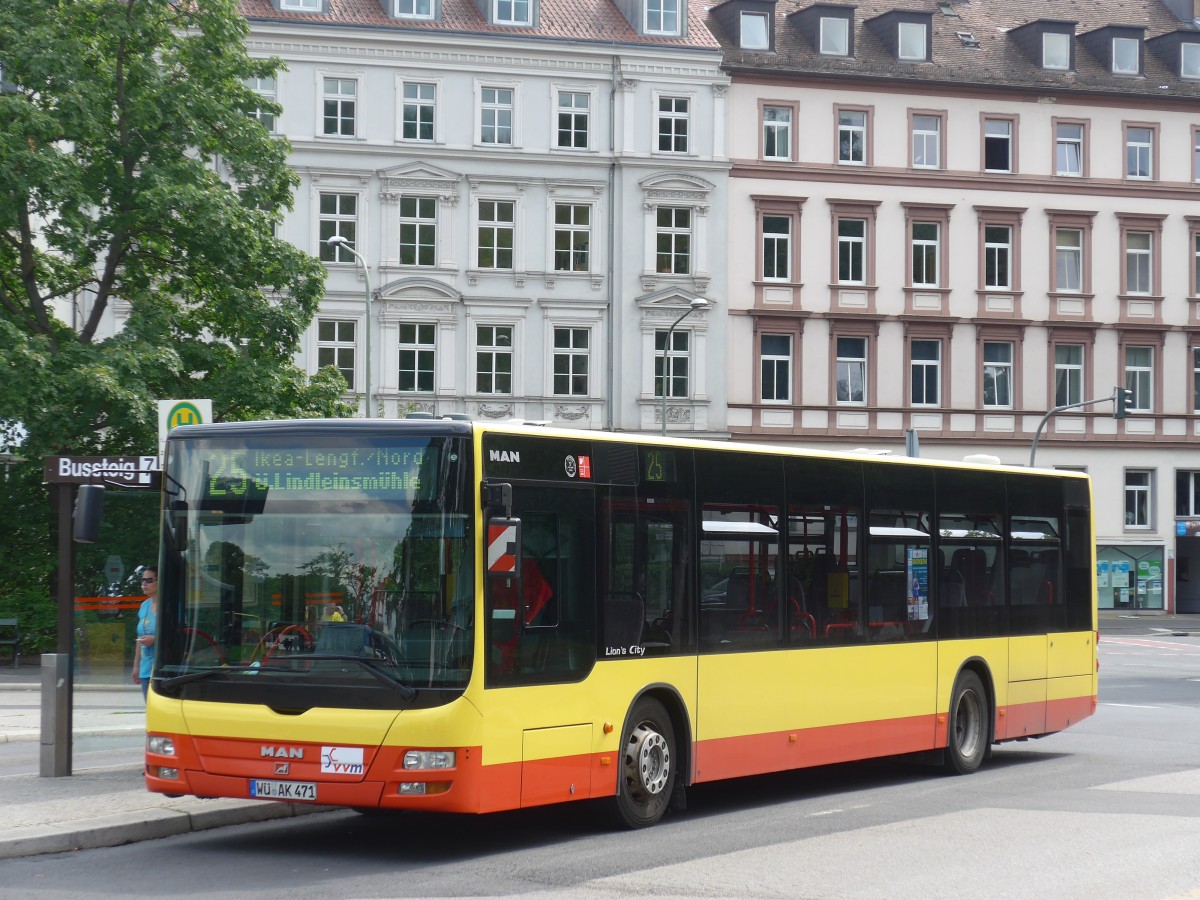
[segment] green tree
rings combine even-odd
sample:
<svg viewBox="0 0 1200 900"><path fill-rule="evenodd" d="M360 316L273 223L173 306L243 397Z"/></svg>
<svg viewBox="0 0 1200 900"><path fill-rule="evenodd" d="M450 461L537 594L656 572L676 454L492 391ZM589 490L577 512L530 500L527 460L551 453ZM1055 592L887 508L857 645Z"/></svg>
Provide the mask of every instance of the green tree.
<svg viewBox="0 0 1200 900"><path fill-rule="evenodd" d="M310 379L291 362L301 334L313 317L323 291L323 269L316 260L275 236L299 179L287 164L288 142L270 135L254 113L279 111L246 86L249 79L275 76L281 61L249 58L243 42L248 30L232 0L0 0L0 378L0 423L22 423L24 436L17 451L36 472L43 454L146 453L156 447L157 398L211 396L216 419L347 415L342 377L329 369ZM49 534L45 504L29 504L31 473L16 473L22 489L0 493L0 498L25 498L16 508L0 503L5 521L36 536ZM0 558L0 582L8 582L4 558Z"/></svg>

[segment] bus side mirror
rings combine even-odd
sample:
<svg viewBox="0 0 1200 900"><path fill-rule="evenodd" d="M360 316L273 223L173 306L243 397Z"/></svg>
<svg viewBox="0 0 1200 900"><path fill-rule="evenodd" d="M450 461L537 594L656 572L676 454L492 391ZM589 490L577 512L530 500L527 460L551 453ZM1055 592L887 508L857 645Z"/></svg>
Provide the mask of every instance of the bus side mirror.
<svg viewBox="0 0 1200 900"><path fill-rule="evenodd" d="M79 543L97 543L102 519L105 489L102 485L83 484L79 485L74 512L73 539Z"/></svg>

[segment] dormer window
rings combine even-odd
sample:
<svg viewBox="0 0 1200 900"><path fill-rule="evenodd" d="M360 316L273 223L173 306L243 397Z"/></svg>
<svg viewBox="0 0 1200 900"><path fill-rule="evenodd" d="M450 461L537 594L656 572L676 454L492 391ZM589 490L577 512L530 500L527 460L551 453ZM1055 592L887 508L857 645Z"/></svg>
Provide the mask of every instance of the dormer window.
<svg viewBox="0 0 1200 900"><path fill-rule="evenodd" d="M1200 78L1200 43L1180 43L1180 75L1184 78Z"/></svg>
<svg viewBox="0 0 1200 900"><path fill-rule="evenodd" d="M840 16L832 17L823 15L819 20L819 53L823 55L844 57L849 55L849 20Z"/></svg>
<svg viewBox="0 0 1200 900"><path fill-rule="evenodd" d="M1134 38L1124 37L1113 37L1112 42L1112 73L1119 74L1139 75L1141 70L1140 63L1140 41Z"/></svg>
<svg viewBox="0 0 1200 900"><path fill-rule="evenodd" d="M925 13L912 10L893 10L864 21L863 27L876 36L896 61L904 63L926 63L931 61L932 13Z"/></svg>
<svg viewBox="0 0 1200 900"><path fill-rule="evenodd" d="M761 13L741 12L739 29L740 45L741 49L769 49L770 45L769 34L769 23L766 15Z"/></svg>
<svg viewBox="0 0 1200 900"><path fill-rule="evenodd" d="M420 19L425 20L434 19L433 0L393 0L393 17L404 19Z"/></svg>
<svg viewBox="0 0 1200 900"><path fill-rule="evenodd" d="M278 0L278 7L280 11L308 12L323 13L323 0Z"/></svg>
<svg viewBox="0 0 1200 900"><path fill-rule="evenodd" d="M898 27L898 50L897 55L900 60L922 62L928 58L927 28L924 24L912 22L899 22Z"/></svg>
<svg viewBox="0 0 1200 900"><path fill-rule="evenodd" d="M531 25L530 13L531 9L531 0L493 0L494 24L499 25Z"/></svg>
<svg viewBox="0 0 1200 900"><path fill-rule="evenodd" d="M1058 71L1069 71L1071 66L1071 36L1063 33L1047 32L1042 34L1042 59L1041 64L1043 69Z"/></svg>
<svg viewBox="0 0 1200 900"><path fill-rule="evenodd" d="M678 35L680 31L680 5L683 0L646 0L644 30L645 34L668 35Z"/></svg>

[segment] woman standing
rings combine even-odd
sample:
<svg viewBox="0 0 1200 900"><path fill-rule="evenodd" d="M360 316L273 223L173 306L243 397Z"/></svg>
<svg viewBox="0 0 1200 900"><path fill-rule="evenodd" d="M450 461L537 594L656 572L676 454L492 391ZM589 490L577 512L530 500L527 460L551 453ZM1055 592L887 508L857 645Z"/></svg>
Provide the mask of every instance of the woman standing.
<svg viewBox="0 0 1200 900"><path fill-rule="evenodd" d="M157 567L149 566L143 569L141 580L142 589L148 595L139 608L132 671L133 682L141 684L144 699L146 698L154 662L157 620L157 592L158 588Z"/></svg>

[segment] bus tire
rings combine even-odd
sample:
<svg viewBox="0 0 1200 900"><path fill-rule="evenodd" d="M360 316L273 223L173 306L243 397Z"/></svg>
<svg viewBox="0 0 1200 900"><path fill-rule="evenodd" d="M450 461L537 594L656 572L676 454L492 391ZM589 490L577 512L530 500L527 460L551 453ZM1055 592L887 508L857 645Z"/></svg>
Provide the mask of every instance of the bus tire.
<svg viewBox="0 0 1200 900"><path fill-rule="evenodd" d="M983 763L989 746L989 726L990 704L981 679L974 671L965 670L957 677L952 694L948 717L948 737L946 757L946 769L953 774L969 774L977 770Z"/></svg>
<svg viewBox="0 0 1200 900"><path fill-rule="evenodd" d="M621 745L617 792L613 805L617 824L633 829L648 827L661 819L671 801L677 776L677 759L674 731L670 717L661 703L652 698L643 698L635 704L628 718L627 728Z"/></svg>

